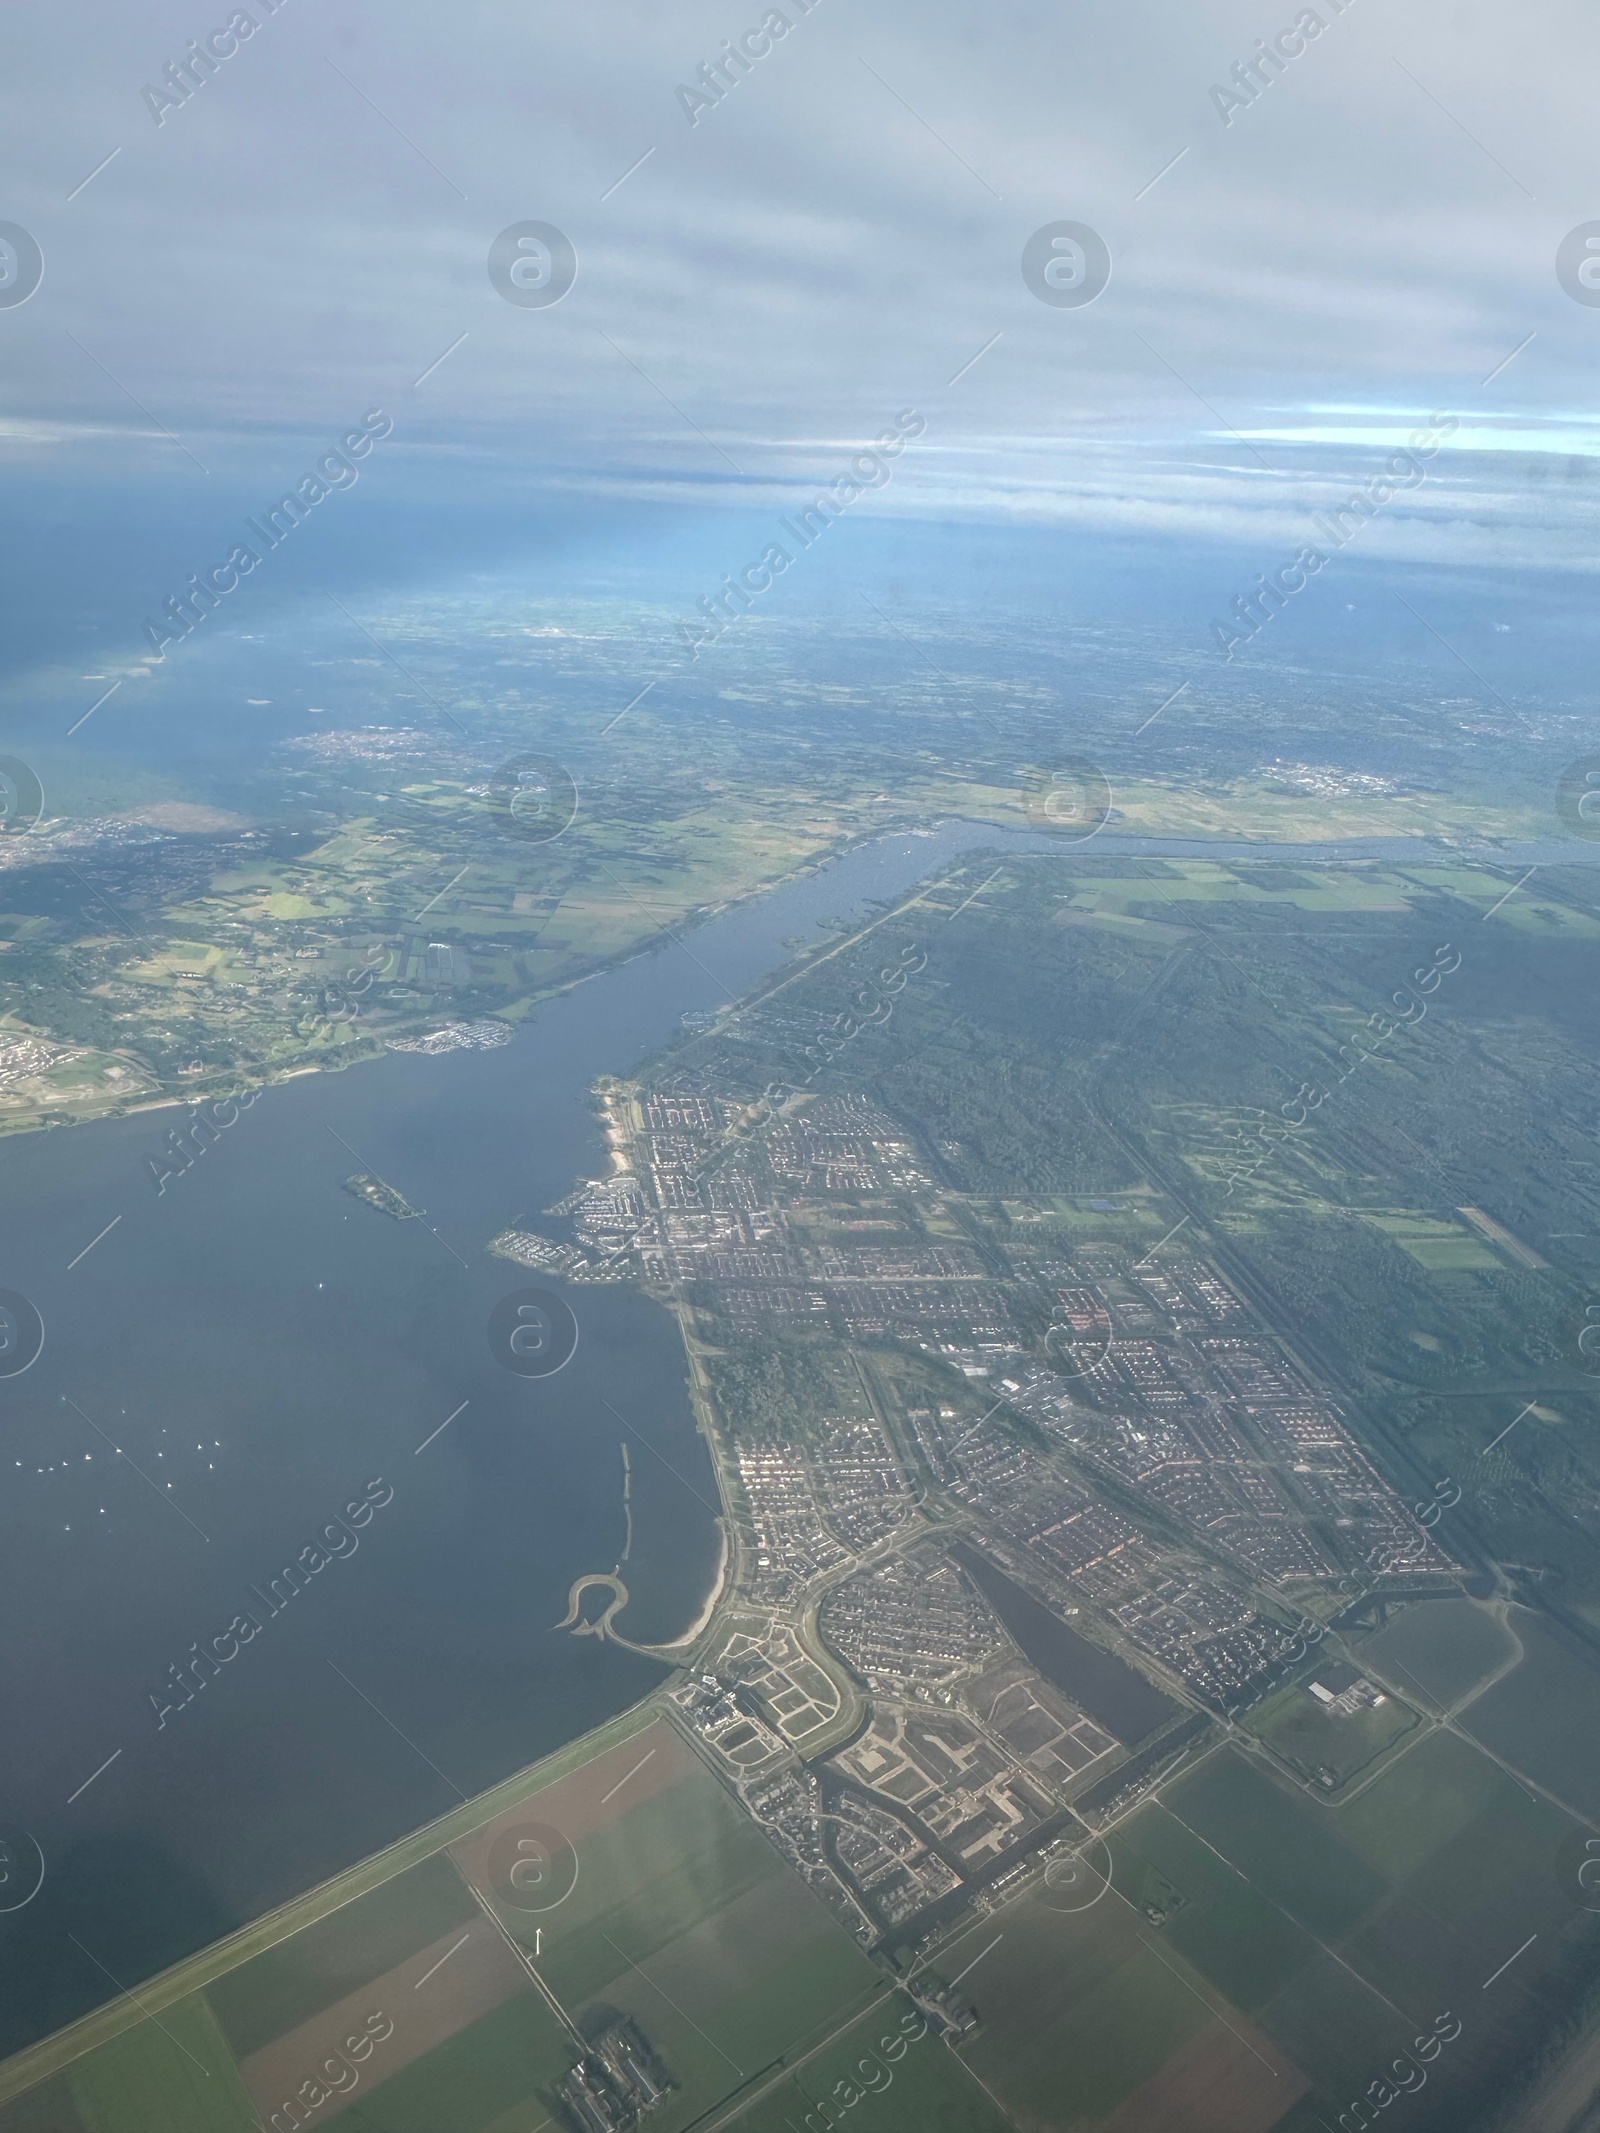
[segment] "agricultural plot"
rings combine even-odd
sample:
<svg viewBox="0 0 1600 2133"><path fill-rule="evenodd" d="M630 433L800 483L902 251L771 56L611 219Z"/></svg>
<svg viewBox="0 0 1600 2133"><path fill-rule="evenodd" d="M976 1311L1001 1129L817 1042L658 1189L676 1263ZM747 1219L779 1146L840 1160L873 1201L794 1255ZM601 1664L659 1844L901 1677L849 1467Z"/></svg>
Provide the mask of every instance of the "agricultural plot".
<svg viewBox="0 0 1600 2133"><path fill-rule="evenodd" d="M1368 1213L1365 1219L1408 1254L1418 1265L1431 1272L1465 1272L1496 1269L1503 1263L1482 1236L1462 1222L1419 1214L1386 1211Z"/></svg>
<svg viewBox="0 0 1600 2133"><path fill-rule="evenodd" d="M1464 1599L1429 1600L1406 1610L1359 1647L1360 1665L1435 1704L1448 1707L1481 1685L1518 1657L1518 1647L1510 1631L1487 1608Z"/></svg>
<svg viewBox="0 0 1600 2133"><path fill-rule="evenodd" d="M726 2133L830 2133L847 2111L862 2133L1004 2133L1009 2123L975 2077L940 2040L927 2019L902 1995L883 2001L761 2093L726 2126Z"/></svg>
<svg viewBox="0 0 1600 2133"><path fill-rule="evenodd" d="M1159 1931L1165 1948L1178 1954L1221 1995L1245 2013L1256 2014L1283 1986L1313 1965L1318 1954L1316 1939L1249 1884L1243 1875L1159 1803L1150 1803L1133 1816L1112 1841L1114 1888Z"/></svg>
<svg viewBox="0 0 1600 2133"><path fill-rule="evenodd" d="M40 2085L8 2104L0 2105L0 2128L5 2133L85 2133L84 2123L75 2106L69 2076L60 2075Z"/></svg>
<svg viewBox="0 0 1600 2133"><path fill-rule="evenodd" d="M145 2021L73 2068L67 2082L84 2133L248 2133L257 2123L255 2111L220 2029L202 1996L196 1996L165 2012L159 2023Z"/></svg>
<svg viewBox="0 0 1600 2133"><path fill-rule="evenodd" d="M1338 1940L1375 1907L1385 1891L1382 1877L1341 1843L1327 1819L1310 1803L1229 1749L1171 1787L1164 1800L1167 1809L1202 1841L1232 1860L1264 1898L1320 1940Z"/></svg>
<svg viewBox="0 0 1600 2133"><path fill-rule="evenodd" d="M321 2113L311 2124L338 2124L344 2133L438 2133L447 2126L452 2133L521 2133L549 2115L546 2101L575 2059L576 2051L554 2016L530 1993L468 2023L367 2094L358 2091L345 2109Z"/></svg>
<svg viewBox="0 0 1600 2133"><path fill-rule="evenodd" d="M1023 2133L1267 2133L1305 2133L1330 2124L1406 2053L1428 2067L1430 2105L1453 2124L1486 2077L1542 2033L1551 1989L1568 1989L1600 1948L1600 1920L1578 1906L1560 1873L1585 1827L1521 1784L1460 1734L1416 1724L1412 1741L1338 1807L1229 1747L1137 1807L1087 1859L1090 1873L1036 1883L940 1950L937 1969L976 2004L980 2024L957 2049Z"/></svg>
<svg viewBox="0 0 1600 2133"><path fill-rule="evenodd" d="M1397 1696L1387 1693L1379 1705L1334 1713L1320 1703L1306 1682L1296 1682L1278 1691L1248 1715L1248 1729L1305 1782L1315 1783L1330 1793L1338 1791L1390 1750L1417 1725L1416 1713Z"/></svg>
<svg viewBox="0 0 1600 2133"><path fill-rule="evenodd" d="M571 2113L574 2080L611 2081L627 2050L660 2090L649 2111L650 2133L671 2133L743 2091L782 2080L789 2056L803 2055L889 1999L890 1983L783 1861L670 1724L660 1721L562 1762L566 1769L432 1851L216 1976L200 1991L170 1998L0 2110L2 2133L277 2133L334 2123L392 2133L518 2133ZM982 2111L952 2124L988 2133Z"/></svg>
<svg viewBox="0 0 1600 2133"><path fill-rule="evenodd" d="M1495 1765L1458 1734L1440 1730L1429 1733L1384 1772L1380 1780L1339 1809L1334 1819L1341 1838L1383 1875L1398 1882L1419 1871L1445 1846L1473 1826L1508 1781Z"/></svg>
<svg viewBox="0 0 1600 2133"><path fill-rule="evenodd" d="M461 1870L488 1895L554 1995L585 2031L618 2013L639 2026L675 2085L651 2117L652 2133L670 2133L778 2065L787 2054L814 2044L886 1990L886 1981L739 1810L677 1734L664 1722L606 1753L453 1848ZM529 1827L555 1865L548 1891L511 1889L508 1880ZM575 1868L567 1893L560 1894L568 1851L551 1836L564 1840Z"/></svg>
<svg viewBox="0 0 1600 2133"><path fill-rule="evenodd" d="M1460 1721L1474 1738L1583 1815L1600 1820L1600 1676L1579 1647L1542 1620L1519 1610L1513 1617L1515 1633L1525 1649L1521 1662L1465 1710Z"/></svg>
<svg viewBox="0 0 1600 2133"><path fill-rule="evenodd" d="M1247 2018L1211 1989L1147 1919L1112 1890L1080 1910L1062 1911L1054 1903L1083 1900L1081 1888L1059 1893L1046 1885L979 1922L941 1953L940 1968L976 2006L981 2026L958 2047L961 2057L1024 2133L1053 2133L1108 2126L1142 2128L1158 2105L1171 2124L1205 2123L1182 2115L1201 2086L1209 2092L1215 2127L1246 2133L1269 2127L1306 2084Z"/></svg>
<svg viewBox="0 0 1600 2133"><path fill-rule="evenodd" d="M236 2056L247 2059L363 1985L399 1966L419 1949L471 1922L477 1912L469 1894L443 1857L433 1857L224 1975L209 1987L206 1995Z"/></svg>
<svg viewBox="0 0 1600 2133"><path fill-rule="evenodd" d="M537 997L647 943L662 925L748 895L841 844L875 814L876 774L833 802L775 781L769 753L757 762L724 722L716 745L729 780L707 783L705 749L671 795L663 793L659 749L642 739L648 718L605 748L607 783L598 787L578 765L583 798L567 834L545 845L502 834L488 797L498 745L486 732L468 765L428 736L357 727L315 734L290 771L300 807L316 794L323 833L250 829L265 784L274 807L283 800L283 765L251 772L245 814L191 809L179 823L184 842L140 848L141 864L106 904L97 891L78 909L0 913L0 940L35 946L40 968L0 999L29 1037L54 1044L71 1032L79 1071L59 1080L14 1078L0 1094L0 1131L58 1114L97 1116L157 1087L201 1096L271 1079L283 1068L340 1065L457 1012L520 1017ZM126 865L114 838L92 858L101 868ZM44 863L58 822L38 839ZM357 969L368 972L352 996L345 985ZM707 797L733 790L731 806Z"/></svg>
<svg viewBox="0 0 1600 2133"><path fill-rule="evenodd" d="M1237 871L1215 860L1168 860L1133 878L1078 875L1070 907L1107 915L1130 912L1159 913L1164 904L1225 902L1317 912L1403 912L1410 909L1409 885L1398 873L1304 868L1251 868Z"/></svg>

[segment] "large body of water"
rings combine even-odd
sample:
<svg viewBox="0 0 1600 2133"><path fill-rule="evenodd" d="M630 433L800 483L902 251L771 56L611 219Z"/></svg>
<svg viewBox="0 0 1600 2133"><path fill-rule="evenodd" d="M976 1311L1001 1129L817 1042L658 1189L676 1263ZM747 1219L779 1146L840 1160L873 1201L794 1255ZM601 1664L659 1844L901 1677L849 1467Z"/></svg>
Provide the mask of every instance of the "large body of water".
<svg viewBox="0 0 1600 2133"><path fill-rule="evenodd" d="M533 1277L486 1254L489 1239L607 1166L588 1091L600 1073L626 1073L675 1034L683 1012L722 1005L786 960L785 938L899 892L962 849L998 841L993 831L950 825L863 848L549 1001L499 1050L385 1060L273 1087L159 1196L147 1162L178 1113L163 1111L0 1141L0 1286L28 1296L45 1317L45 1350L26 1374L0 1380L0 1709L0 1828L30 1832L47 1861L39 1895L0 1920L0 2052L12 2049L295 1893L626 1708L663 1676L661 1663L613 1644L557 1631L575 1577L613 1569L625 1547L622 1444L630 1446L633 1514L623 1632L648 1643L682 1633L703 1606L721 1553L714 1472L692 1416L677 1325L663 1308L621 1286L567 1291L582 1328L576 1357L558 1376L523 1380L498 1367L485 1336L491 1307ZM275 1615L268 1582L374 1481L394 1492ZM170 1668L244 1611L261 1627L186 1706L162 1686ZM341 1188L358 1168L382 1175L425 1211L428 1223L390 1220Z"/></svg>
<svg viewBox="0 0 1600 2133"><path fill-rule="evenodd" d="M485 1252L494 1233L545 1208L606 1162L588 1091L600 1073L627 1073L674 1035L683 1012L723 1005L787 959L783 941L829 916L852 915L974 847L1067 851L1060 841L952 823L860 849L550 1001L499 1051L405 1056L269 1088L200 1161L158 1196L146 1162L177 1114L169 1111L0 1141L0 1287L24 1293L45 1316L46 1346L27 1374L0 1381L0 1709L0 1829L31 1832L47 1862L39 1895L0 1919L0 2053L15 2048L351 1862L624 1709L662 1677L658 1661L595 1638L556 1631L575 1577L611 1570L625 1547L622 1444L630 1445L633 1517L623 1632L646 1643L680 1634L703 1606L719 1557L715 1479L690 1409L678 1330L664 1309L621 1287L570 1291L582 1332L575 1360L555 1378L522 1380L499 1369L485 1339L491 1306L531 1278ZM276 1615L253 1597L370 1483L394 1494ZM193 1701L157 1722L168 1668L244 1611L262 1626ZM391 1221L341 1189L357 1168L381 1174L427 1212L428 1223ZM1181 852L1184 845L1108 834L1096 850ZM1317 856L1391 856L1359 845Z"/></svg>

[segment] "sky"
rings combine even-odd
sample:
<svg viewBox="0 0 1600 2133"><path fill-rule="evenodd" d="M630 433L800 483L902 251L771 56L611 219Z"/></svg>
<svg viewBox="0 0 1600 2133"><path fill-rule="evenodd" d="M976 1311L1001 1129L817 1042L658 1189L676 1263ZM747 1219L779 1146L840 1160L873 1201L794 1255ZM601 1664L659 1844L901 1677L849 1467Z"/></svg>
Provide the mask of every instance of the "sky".
<svg viewBox="0 0 1600 2133"><path fill-rule="evenodd" d="M492 507L577 526L657 511L788 510L909 410L924 426L859 511L1246 549L1253 567L1296 554L1314 520L1436 415L1452 426L1448 447L1362 531L1364 556L1473 571L1594 568L1598 305L1573 298L1556 274L1562 240L1600 210L1600 161L1588 106L1600 25L1576 0L1547 0L1535 23L1477 0L1316 0L1131 0L1131 5L892 8L875 0L781 0L782 38L759 0L575 7L247 0L253 34L231 35L226 0L61 0L3 18L0 217L38 244L44 276L25 303L0 302L0 462L84 577L134 567L141 522L166 528L198 568L252 496L261 508L376 408L394 427L359 470L371 508L414 514L419 545L437 513ZM557 303L510 302L489 272L496 239L530 221L561 233L577 271ZM1059 222L1094 232L1110 274L1090 303L1044 302L1023 273L1029 239ZM167 69L209 38L216 65L179 98Z"/></svg>

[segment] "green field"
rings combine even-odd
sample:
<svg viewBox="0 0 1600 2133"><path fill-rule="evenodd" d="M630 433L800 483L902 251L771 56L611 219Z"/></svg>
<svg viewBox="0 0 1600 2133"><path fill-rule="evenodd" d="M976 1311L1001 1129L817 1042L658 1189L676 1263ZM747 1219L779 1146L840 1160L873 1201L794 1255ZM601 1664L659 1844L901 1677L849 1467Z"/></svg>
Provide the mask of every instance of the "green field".
<svg viewBox="0 0 1600 2133"><path fill-rule="evenodd" d="M1135 1914L1110 1895L1087 1911L1064 1915L1027 1896L977 1924L941 1954L941 1974L954 1977L969 1963L977 1966L959 1985L977 2007L981 2026L960 2054L1018 2123L1026 2127L1092 2125L1207 2025L1207 2007L1143 1945Z"/></svg>
<svg viewBox="0 0 1600 2133"><path fill-rule="evenodd" d="M1181 1899L1164 1905L1163 1939L1236 2007L1254 2015L1284 1984L1316 1960L1316 1941L1244 1879L1237 1869L1200 1840L1159 1803L1149 1803L1120 1830L1112 1845L1116 1860L1114 1885L1142 1910L1150 1894L1147 1876L1152 1869Z"/></svg>
<svg viewBox="0 0 1600 2133"><path fill-rule="evenodd" d="M840 2110L862 2108L864 2133L1005 2133L1008 2121L971 2073L918 2016L907 1999L900 1995L883 2001L841 2035L757 2097L729 2125L729 2133L819 2133Z"/></svg>
<svg viewBox="0 0 1600 2133"><path fill-rule="evenodd" d="M1462 1222L1432 1218L1421 1214L1369 1213L1365 1218L1425 1269L1443 1272L1497 1269L1503 1262L1482 1236Z"/></svg>
<svg viewBox="0 0 1600 2133"><path fill-rule="evenodd" d="M566 2036L551 2013L531 1993L510 2002L471 2025L341 2111L323 2114L325 2122L337 2122L350 2133L452 2133L525 2133L548 2113L543 2098L570 2066L574 2055Z"/></svg>
<svg viewBox="0 0 1600 2133"><path fill-rule="evenodd" d="M441 1831L436 1849L181 1998L159 1989L151 2016L111 2035L0 2112L4 2133L245 2133L321 2074L325 2059L363 2026L385 2025L375 2047L354 2055L339 2091L299 2099L317 2121L398 2133L520 2133L558 2115L557 2087L580 2057L576 2036L545 1998L472 1891L484 1895L578 2029L593 2038L625 2014L641 2029L672 2081L666 2099L649 2114L650 2133L670 2133L783 2075L788 2059L823 2047L842 2029L889 2008L890 1981L801 1882L678 1734L660 1719L631 1733L608 1727L586 1753L563 1753L545 1785L498 1794L493 1811ZM536 1914L505 1900L504 1845L531 1824L555 1827L569 1843L577 1878L561 1901ZM957 2075L943 2084L962 2100L952 2133L991 2133L979 2093ZM920 2063L898 2086L919 2098L940 2079Z"/></svg>
<svg viewBox="0 0 1600 2133"><path fill-rule="evenodd" d="M1293 1683L1268 1698L1249 1715L1248 1728L1303 1779L1322 1783L1325 1775L1333 1781L1323 1789L1335 1791L1393 1747L1418 1723L1416 1713L1391 1692L1377 1708L1361 1708L1349 1714L1332 1714L1313 1697L1306 1683Z"/></svg>
<svg viewBox="0 0 1600 2133"><path fill-rule="evenodd" d="M1520 1663L1462 1713L1462 1724L1479 1741L1583 1815L1600 1821L1600 1677L1580 1647L1533 1615L1518 1611L1513 1624L1525 1651Z"/></svg>
<svg viewBox="0 0 1600 2133"><path fill-rule="evenodd" d="M225 1975L208 1988L206 1996L236 2056L244 2058L366 1982L397 1965L447 1931L479 1916L461 1879L443 1855L436 1855Z"/></svg>
<svg viewBox="0 0 1600 2133"><path fill-rule="evenodd" d="M1509 1782L1492 1762L1455 1734L1436 1730L1418 1742L1356 1797L1336 1811L1336 1824L1343 1839L1384 1876L1398 1880L1418 1870L1444 1846L1470 1827Z"/></svg>
<svg viewBox="0 0 1600 2133"><path fill-rule="evenodd" d="M146 2021L75 2065L68 2079L85 2133L247 2133L258 2124L255 2111L221 2031L202 1996L198 1995L165 2012L159 2024Z"/></svg>
<svg viewBox="0 0 1600 2133"><path fill-rule="evenodd" d="M669 2075L673 2088L649 2118L651 2133L673 2133L782 2067L786 2055L813 2047L887 1993L887 1982L674 1733L664 1723L637 1737L590 1774L581 1768L531 1796L486 1831L457 1843L430 1867L496 1896L495 1843L530 1821L570 1831L579 1872L569 1894L546 1911L528 1912L497 1902L499 1916L579 2029L593 2035L622 2014L638 2024ZM525 1988L399 2069L362 2097L359 2122L392 2133L521 2133L558 2109L554 2091L577 2057L575 2042L542 2000ZM448 1934L449 1890L428 1886L429 1930Z"/></svg>
<svg viewBox="0 0 1600 2133"><path fill-rule="evenodd" d="M1349 869L1279 868L1251 867L1237 871L1216 860L1178 859L1163 862L1162 871L1131 879L1080 874L1074 880L1073 906L1102 914L1159 911L1165 903L1238 903L1320 913L1351 912L1392 913L1408 909L1409 883L1397 872L1376 869L1359 873Z"/></svg>
<svg viewBox="0 0 1600 2133"><path fill-rule="evenodd" d="M74 2104L70 2077L62 2073L8 2104L0 2105L0 2127L7 2133L84 2133L84 2123Z"/></svg>
<svg viewBox="0 0 1600 2133"><path fill-rule="evenodd" d="M1336 1940L1376 1906L1385 1891L1382 1878L1339 1840L1326 1813L1272 1780L1230 1748L1169 1789L1165 1806L1199 1838L1233 1861L1260 1893L1320 1940Z"/></svg>
<svg viewBox="0 0 1600 2133"><path fill-rule="evenodd" d="M938 1953L941 1976L975 1966L959 1988L977 2004L981 2025L959 2050L1023 2133L1267 2133L1307 2133L1332 2124L1384 2065L1449 2009L1471 2020L1429 2077L1452 2126L1482 2082L1543 2031L1552 1991L1567 1992L1600 1950L1600 1920L1575 1908L1557 1870L1578 1826L1453 1732L1416 1730L1385 1768L1341 1807L1276 1778L1235 1748L1222 1751L1137 1808L1111 1836L1112 1888L1091 1909L1062 1915L1037 1886L968 1928Z"/></svg>
<svg viewBox="0 0 1600 2133"><path fill-rule="evenodd" d="M1454 1598L1428 1601L1407 1609L1359 1647L1359 1664L1374 1669L1382 1680L1394 1679L1403 1691L1420 1692L1440 1706L1450 1706L1517 1656L1517 1647L1509 1631L1485 1608L1466 1599Z"/></svg>
<svg viewBox="0 0 1600 2133"><path fill-rule="evenodd" d="M577 1839L582 1871L570 1898L543 1917L506 1915L508 1925L527 1948L541 1941L540 1973L582 2026L596 2008L631 2014L659 2052L678 2088L651 2117L652 2133L671 2133L778 2062L788 2052L816 2042L886 1989L886 1980L689 1751L662 1727L661 1754L676 1754L671 1783ZM543 1797L535 1794L527 1809L538 1815Z"/></svg>
<svg viewBox="0 0 1600 2133"><path fill-rule="evenodd" d="M940 1974L955 1977L969 1962L977 1965L959 1987L978 2008L981 2027L957 2049L1023 2133L1093 2127L1144 2091L1156 2124L1185 2124L1162 2114L1191 2091L1198 2077L1231 2099L1228 2117L1240 2130L1272 2124L1254 2100L1258 2092L1297 2092L1292 2068L1279 2061L1247 2016L1220 1996L1173 1942L1116 1894L1114 1889L1088 1910L1063 1915L1036 1894L1026 1894L975 1925L940 1955ZM1136 2129L1145 2115L1137 2104L1126 2125Z"/></svg>
<svg viewBox="0 0 1600 2133"><path fill-rule="evenodd" d="M300 796L289 800L281 772L247 776L242 813L190 807L190 856L210 859L201 868L147 868L129 925L100 905L0 912L0 943L27 951L0 980L0 1021L8 1038L37 1037L83 1049L87 1056L0 1089L0 1132L36 1126L47 1116L95 1116L160 1091L195 1098L267 1082L299 1067L337 1067L380 1055L383 1037L460 1016L525 1016L535 1000L648 943L661 927L751 894L888 823L878 802L881 764L844 774L835 755L824 795L810 778L776 773L769 736L761 747L720 717L685 762L666 772L645 711L601 746L588 707L569 722L543 715L540 742L570 761L584 797L565 834L539 845L506 834L489 801L482 756L465 769L449 744L424 749L398 764L301 757L290 777ZM315 787L317 836L267 831L248 853L228 831L301 813ZM521 716L491 714L476 741L493 751L496 725L511 756L526 725ZM443 973L423 968L430 938L467 954ZM51 817L37 835L41 852L66 823ZM354 972L366 971L353 996L342 990Z"/></svg>

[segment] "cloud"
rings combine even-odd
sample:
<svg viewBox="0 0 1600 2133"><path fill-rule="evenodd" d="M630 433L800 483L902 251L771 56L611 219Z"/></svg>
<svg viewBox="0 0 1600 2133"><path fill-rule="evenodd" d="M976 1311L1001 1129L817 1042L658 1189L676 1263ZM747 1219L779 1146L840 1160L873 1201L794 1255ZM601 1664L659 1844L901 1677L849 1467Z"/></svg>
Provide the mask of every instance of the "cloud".
<svg viewBox="0 0 1600 2133"><path fill-rule="evenodd" d="M1526 552L1567 553L1571 532L1499 456L1569 451L1563 420L1588 399L1600 314L1567 298L1553 275L1556 244L1590 210L1586 94L1598 29L1574 0L1543 10L1539 44L1561 63L1530 68L1523 32L1486 5L1424 0L1399 24L1356 0L1224 125L1210 91L1301 11L1269 0L1224 0L1201 15L1175 0L1089 15L1024 4L988 18L954 6L785 5L791 29L689 124L676 90L763 19L757 0L561 11L478 0L444 14L415 0L284 0L157 126L142 91L229 17L220 0L167 0L141 11L85 0L11 26L19 100L5 210L44 246L46 279L28 304L0 313L5 401L0 450L106 454L109 429L154 476L176 475L171 438L272 479L308 438L382 404L404 449L473 473L491 462L536 486L751 502L913 405L928 413L929 439L886 508L1284 538L1321 483L1354 477L1385 425L1316 416L1320 408L1471 409L1477 461L1382 529L1397 544L1493 546L1492 508ZM1042 306L1022 283L1020 251L1035 228L1068 217L1100 230L1114 255L1110 288L1083 309ZM527 218L555 223L579 254L572 293L544 310L504 303L485 268L497 232Z"/></svg>

